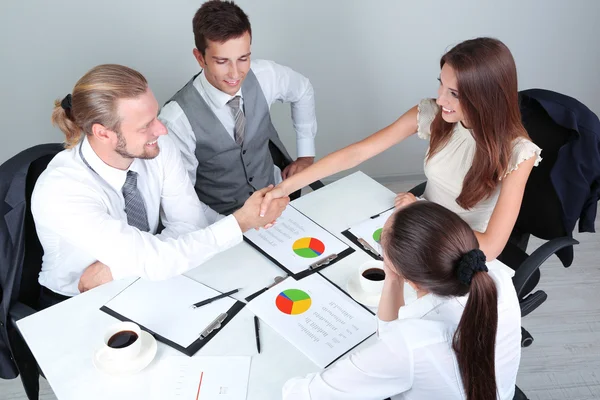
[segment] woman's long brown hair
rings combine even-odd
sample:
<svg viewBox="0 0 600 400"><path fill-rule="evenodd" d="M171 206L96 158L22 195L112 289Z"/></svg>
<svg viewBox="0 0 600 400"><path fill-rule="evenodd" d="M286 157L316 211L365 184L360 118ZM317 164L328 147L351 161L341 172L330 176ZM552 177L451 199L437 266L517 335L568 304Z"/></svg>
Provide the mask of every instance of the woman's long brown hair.
<svg viewBox="0 0 600 400"><path fill-rule="evenodd" d="M506 172L511 155L514 139L521 137L529 138L522 124L518 100L518 90L516 66L510 50L499 40L491 38L478 38L465 41L455 46L441 58L440 67L449 64L456 73L460 104L468 126L472 130L476 145L476 149L472 165L464 179L462 190L456 201L463 209L469 209L490 195ZM431 159L448 142L455 124L444 122L440 111L434 119L431 126L431 139L427 159Z"/></svg>
<svg viewBox="0 0 600 400"><path fill-rule="evenodd" d="M384 252L390 266L406 279L416 284L420 289L439 296L458 297L470 294L453 339L453 349L456 355L467 400L487 400L496 398L495 347L498 319L497 290L494 282L487 272L475 272L469 286L458 279L458 265L461 258L470 251L479 247L476 237L470 226L454 213L435 203L422 201L414 203L400 210L391 217L382 237Z"/></svg>

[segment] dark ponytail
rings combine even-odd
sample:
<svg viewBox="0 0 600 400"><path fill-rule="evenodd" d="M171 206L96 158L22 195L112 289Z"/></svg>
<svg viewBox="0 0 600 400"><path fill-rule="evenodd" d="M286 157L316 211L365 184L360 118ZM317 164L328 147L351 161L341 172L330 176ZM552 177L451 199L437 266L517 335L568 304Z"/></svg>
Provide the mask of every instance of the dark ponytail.
<svg viewBox="0 0 600 400"><path fill-rule="evenodd" d="M497 290L494 282L488 274L485 264L485 255L478 249L479 245L472 229L459 216L439 205L431 202L423 201L414 203L400 210L390 218L382 238L384 253L390 264L401 276L417 285L423 290L439 296L460 297L469 293L469 297L453 339L453 350L455 351L467 400L487 400L496 398L495 355L495 345L498 321Z"/></svg>
<svg viewBox="0 0 600 400"><path fill-rule="evenodd" d="M465 390L467 400L496 399L495 354L495 348L498 319L497 290L494 282L487 272L477 272L473 275L470 285L469 296L463 313L453 339L453 348L456 354L461 376Z"/></svg>

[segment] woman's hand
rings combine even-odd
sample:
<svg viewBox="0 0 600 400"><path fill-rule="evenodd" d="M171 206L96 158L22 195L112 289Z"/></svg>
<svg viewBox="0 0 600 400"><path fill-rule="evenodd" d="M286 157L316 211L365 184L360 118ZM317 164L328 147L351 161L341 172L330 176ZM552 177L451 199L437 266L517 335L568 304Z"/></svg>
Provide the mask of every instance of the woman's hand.
<svg viewBox="0 0 600 400"><path fill-rule="evenodd" d="M395 197L394 205L396 209L404 207L408 205L417 201L417 199L412 193L408 192L402 192L397 194L396 199Z"/></svg>
<svg viewBox="0 0 600 400"><path fill-rule="evenodd" d="M404 281L404 278L396 272L393 268L388 265L388 261L384 259L383 264L383 269L385 273L385 278L386 280L395 281Z"/></svg>
<svg viewBox="0 0 600 400"><path fill-rule="evenodd" d="M396 272L393 268L388 265L387 261L384 261L384 270L386 275L378 310L378 316L381 321L392 321L398 318L398 311L404 304L404 277Z"/></svg>

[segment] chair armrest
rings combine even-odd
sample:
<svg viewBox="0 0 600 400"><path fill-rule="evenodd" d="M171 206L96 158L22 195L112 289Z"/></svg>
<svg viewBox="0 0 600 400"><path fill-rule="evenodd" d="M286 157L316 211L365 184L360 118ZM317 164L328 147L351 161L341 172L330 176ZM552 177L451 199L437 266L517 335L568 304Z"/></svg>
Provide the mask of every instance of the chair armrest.
<svg viewBox="0 0 600 400"><path fill-rule="evenodd" d="M319 179L308 186L314 191L319 189L325 186Z"/></svg>
<svg viewBox="0 0 600 400"><path fill-rule="evenodd" d="M411 193L415 196L417 197L423 195L424 192L426 187L427 181L424 182L416 186L409 190L409 193Z"/></svg>
<svg viewBox="0 0 600 400"><path fill-rule="evenodd" d="M10 308L8 314L8 318L16 327L16 322L21 319L33 314L37 312L37 311L30 307L20 302L15 302Z"/></svg>
<svg viewBox="0 0 600 400"><path fill-rule="evenodd" d="M565 247L579 244L578 241L570 237L562 237L548 241L534 251L519 267L516 271L513 281L514 286L517 292L517 296L521 299L522 292L526 284L535 272L541 265L544 262L557 251Z"/></svg>

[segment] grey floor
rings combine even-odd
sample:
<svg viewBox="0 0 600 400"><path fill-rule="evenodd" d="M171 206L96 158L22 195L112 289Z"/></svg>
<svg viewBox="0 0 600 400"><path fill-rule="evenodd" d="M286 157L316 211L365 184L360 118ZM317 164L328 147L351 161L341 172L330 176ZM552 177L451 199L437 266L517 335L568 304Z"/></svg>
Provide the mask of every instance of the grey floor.
<svg viewBox="0 0 600 400"><path fill-rule="evenodd" d="M575 238L582 243L575 248L575 260L572 266L567 269L562 266L557 258L553 257L544 264L542 271L542 279L538 287L548 293L548 300L538 309L523 319L523 325L533 336L535 340L531 347L523 349L521 364L517 383L531 400L583 400L600 399L600 263L598 259L600 252L600 234L575 234ZM0 400L27 400L18 377L14 380L0 380ZM405 191L419 183L406 181L386 184L394 192ZM41 388L40 399L46 400L56 399L50 387L45 380L41 379ZM530 249L538 247L541 241L531 240ZM600 231L600 215L595 222Z"/></svg>

